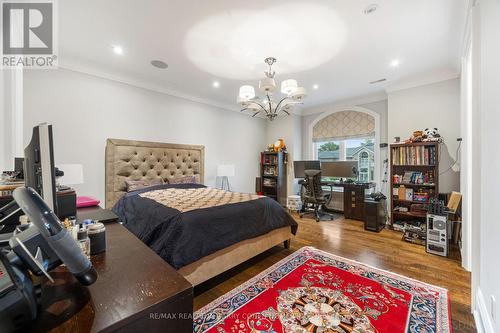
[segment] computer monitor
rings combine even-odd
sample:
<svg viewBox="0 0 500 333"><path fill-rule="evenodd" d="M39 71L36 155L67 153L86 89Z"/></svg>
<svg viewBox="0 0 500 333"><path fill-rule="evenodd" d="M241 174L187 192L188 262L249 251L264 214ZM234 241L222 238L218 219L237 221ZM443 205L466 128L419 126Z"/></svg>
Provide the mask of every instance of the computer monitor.
<svg viewBox="0 0 500 333"><path fill-rule="evenodd" d="M14 170L17 175L16 176L17 179L24 179L24 165L23 167L24 162L24 158L20 157L15 157L14 160Z"/></svg>
<svg viewBox="0 0 500 333"><path fill-rule="evenodd" d="M24 158L20 157L15 157L14 160L14 171L17 172L22 172L23 170L23 168Z"/></svg>
<svg viewBox="0 0 500 333"><path fill-rule="evenodd" d="M294 174L295 178L305 178L305 175L304 171L307 170L321 170L321 164L319 160L308 160L306 161L294 161Z"/></svg>
<svg viewBox="0 0 500 333"><path fill-rule="evenodd" d="M53 144L52 125L45 123L34 127L31 140L24 152L24 172L25 186L33 188L42 197L49 207L57 216L57 205L56 192L55 173Z"/></svg>
<svg viewBox="0 0 500 333"><path fill-rule="evenodd" d="M337 161L333 162L322 162L321 165L322 177L350 178L357 178L358 170L357 172L358 162L356 161Z"/></svg>

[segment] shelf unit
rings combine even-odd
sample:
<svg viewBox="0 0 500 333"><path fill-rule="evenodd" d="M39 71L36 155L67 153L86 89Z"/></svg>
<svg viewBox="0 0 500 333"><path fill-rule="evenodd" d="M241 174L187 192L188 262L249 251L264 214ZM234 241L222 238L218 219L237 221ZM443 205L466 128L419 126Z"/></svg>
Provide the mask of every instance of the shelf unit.
<svg viewBox="0 0 500 333"><path fill-rule="evenodd" d="M287 191L287 154L284 152L262 152L260 162L261 191L263 195L273 198L282 205L286 205Z"/></svg>
<svg viewBox="0 0 500 333"><path fill-rule="evenodd" d="M439 194L439 143L435 142L390 144L390 170L391 176L390 180L391 188L390 199L391 215L391 226L396 221L406 221L411 220L425 222L426 213L417 211L411 211L412 205L418 205L427 204L430 198L437 198ZM401 187L413 190L413 195L416 193L427 193L429 198L425 201L415 200L414 197L410 198L400 199L399 194L395 196L395 190ZM418 181L425 181L421 183L403 181L395 181L396 175L404 177L405 173L411 173L415 175L422 175ZM409 208L407 212L395 210L398 207L404 207Z"/></svg>

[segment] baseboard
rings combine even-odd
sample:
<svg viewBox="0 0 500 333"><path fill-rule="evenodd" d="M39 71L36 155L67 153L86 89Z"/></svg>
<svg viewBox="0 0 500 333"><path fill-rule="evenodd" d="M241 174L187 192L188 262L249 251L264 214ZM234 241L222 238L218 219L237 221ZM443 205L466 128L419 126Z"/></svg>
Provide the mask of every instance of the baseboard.
<svg viewBox="0 0 500 333"><path fill-rule="evenodd" d="M494 333L494 329L484 297L480 288L478 288L476 296L476 309L473 314L474 314L475 323L476 323L477 332L482 333Z"/></svg>

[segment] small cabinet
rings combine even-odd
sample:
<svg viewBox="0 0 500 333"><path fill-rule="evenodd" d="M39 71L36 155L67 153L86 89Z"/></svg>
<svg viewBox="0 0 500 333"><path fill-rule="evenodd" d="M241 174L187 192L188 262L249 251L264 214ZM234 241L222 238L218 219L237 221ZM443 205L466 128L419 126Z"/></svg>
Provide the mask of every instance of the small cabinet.
<svg viewBox="0 0 500 333"><path fill-rule="evenodd" d="M359 220L364 220L365 215L364 211L365 211L364 201L365 193L365 187L356 184L348 185L346 184L344 187L344 214L345 218Z"/></svg>

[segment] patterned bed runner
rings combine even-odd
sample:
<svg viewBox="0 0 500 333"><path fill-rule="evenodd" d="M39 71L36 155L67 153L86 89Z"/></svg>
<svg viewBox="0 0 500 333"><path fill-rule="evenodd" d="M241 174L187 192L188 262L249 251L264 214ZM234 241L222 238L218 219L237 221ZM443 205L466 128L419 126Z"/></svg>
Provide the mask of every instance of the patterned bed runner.
<svg viewBox="0 0 500 333"><path fill-rule="evenodd" d="M182 212L186 212L194 210L244 202L258 199L263 197L258 195L245 193L231 192L213 188L200 188L178 189L171 188L152 191L139 194L141 197L153 200L161 204L178 210Z"/></svg>

